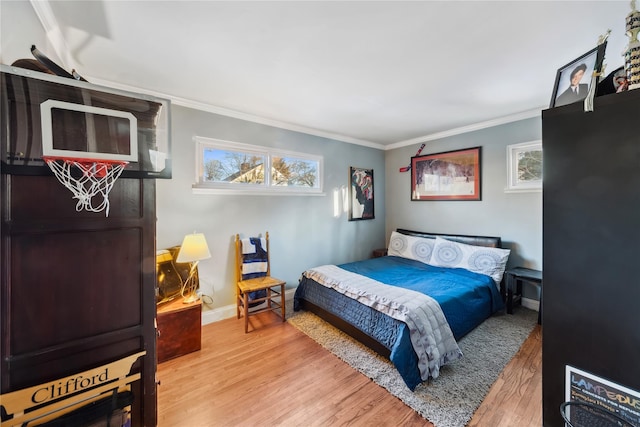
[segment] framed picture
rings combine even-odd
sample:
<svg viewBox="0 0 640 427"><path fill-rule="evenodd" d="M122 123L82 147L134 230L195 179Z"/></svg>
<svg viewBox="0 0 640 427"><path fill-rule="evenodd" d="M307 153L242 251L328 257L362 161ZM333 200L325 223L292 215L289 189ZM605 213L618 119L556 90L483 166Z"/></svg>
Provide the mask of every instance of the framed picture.
<svg viewBox="0 0 640 427"><path fill-rule="evenodd" d="M542 140L534 141L511 145L507 146L507 175L508 179L506 192L517 192L538 191L542 191Z"/></svg>
<svg viewBox="0 0 640 427"><path fill-rule="evenodd" d="M559 69L558 69L550 104L550 108L556 107L582 101L585 99L592 83L592 77L594 70L600 70L603 62L606 47L606 43L602 43Z"/></svg>
<svg viewBox="0 0 640 427"><path fill-rule="evenodd" d="M477 201L481 200L481 147L411 157L411 201L452 200L468 200Z"/></svg>
<svg viewBox="0 0 640 427"><path fill-rule="evenodd" d="M348 204L349 208L349 221L374 219L374 183L373 170L354 167L349 167L349 200Z"/></svg>
<svg viewBox="0 0 640 427"><path fill-rule="evenodd" d="M562 416L565 421L575 423L566 425L597 425L600 421L607 419L611 425L640 425L640 416L637 405L640 400L640 393L604 378L582 370L569 365L565 365L565 402L561 407Z"/></svg>

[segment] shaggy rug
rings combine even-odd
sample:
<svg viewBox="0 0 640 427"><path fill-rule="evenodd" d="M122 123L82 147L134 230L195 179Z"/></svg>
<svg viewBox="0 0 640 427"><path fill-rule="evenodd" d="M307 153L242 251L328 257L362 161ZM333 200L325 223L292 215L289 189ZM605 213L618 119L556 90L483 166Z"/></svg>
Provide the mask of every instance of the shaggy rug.
<svg viewBox="0 0 640 427"><path fill-rule="evenodd" d="M391 362L382 357L310 312L301 311L292 313L288 321L294 326L351 366L365 375L397 397L437 427L461 427L467 424L506 365L517 352L532 330L537 320L537 312L520 307L514 315L498 314L488 319L458 342L464 354L464 358L442 368L439 378L420 384L413 393L408 388Z"/></svg>

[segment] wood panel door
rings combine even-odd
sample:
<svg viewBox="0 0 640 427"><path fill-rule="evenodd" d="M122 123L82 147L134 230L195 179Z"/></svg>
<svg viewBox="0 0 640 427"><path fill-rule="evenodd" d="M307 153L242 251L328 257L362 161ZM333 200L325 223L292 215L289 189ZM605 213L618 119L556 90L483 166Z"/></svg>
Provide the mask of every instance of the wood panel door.
<svg viewBox="0 0 640 427"><path fill-rule="evenodd" d="M76 211L72 194L52 176L2 175L1 231L2 243L0 255L2 265L1 302L0 379L1 392L6 393L90 369L142 350L147 353L132 368L142 374L142 379L133 384L134 398L132 421L135 426L156 425L155 280L155 180L117 179L109 197L110 214Z"/></svg>

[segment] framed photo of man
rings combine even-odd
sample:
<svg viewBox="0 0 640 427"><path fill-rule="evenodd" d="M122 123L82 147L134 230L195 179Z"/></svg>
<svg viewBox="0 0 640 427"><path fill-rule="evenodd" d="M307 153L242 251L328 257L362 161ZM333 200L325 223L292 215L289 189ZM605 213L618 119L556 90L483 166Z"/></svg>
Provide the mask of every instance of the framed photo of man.
<svg viewBox="0 0 640 427"><path fill-rule="evenodd" d="M592 49L566 65L558 69L550 104L550 108L566 105L582 101L587 97L592 81L592 77L594 70L599 70L603 61L606 44L605 42Z"/></svg>

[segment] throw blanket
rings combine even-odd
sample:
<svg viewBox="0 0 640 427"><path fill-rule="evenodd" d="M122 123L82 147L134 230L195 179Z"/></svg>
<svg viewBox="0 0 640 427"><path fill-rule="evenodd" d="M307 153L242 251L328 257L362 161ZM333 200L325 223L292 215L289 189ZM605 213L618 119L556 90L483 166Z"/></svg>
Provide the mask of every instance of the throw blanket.
<svg viewBox="0 0 640 427"><path fill-rule="evenodd" d="M393 286L389 286L364 276L350 272L333 265L325 265L308 270L302 273L307 277L329 288L333 289L391 317L407 324L410 332L410 338L415 352L418 358L418 366L422 380L439 377L440 367L447 363L462 357L462 353L455 340L439 304L432 298L422 293Z"/></svg>
<svg viewBox="0 0 640 427"><path fill-rule="evenodd" d="M242 238L242 254L254 254L257 252L257 248L261 249L266 247L266 238L260 238L253 237L249 238Z"/></svg>
<svg viewBox="0 0 640 427"><path fill-rule="evenodd" d="M266 239L262 238L248 238L246 239L242 239L242 279L245 280L258 277L262 277L266 274L268 267L266 247Z"/></svg>

